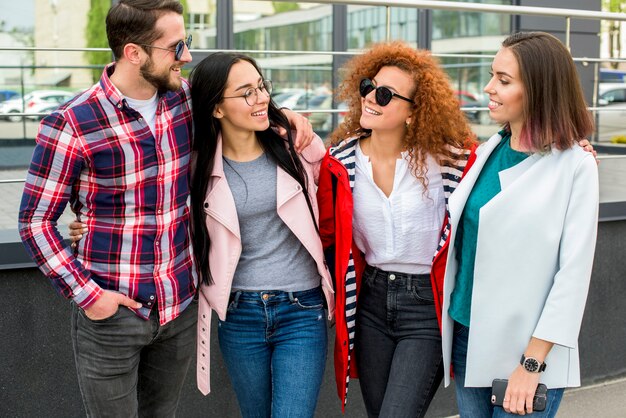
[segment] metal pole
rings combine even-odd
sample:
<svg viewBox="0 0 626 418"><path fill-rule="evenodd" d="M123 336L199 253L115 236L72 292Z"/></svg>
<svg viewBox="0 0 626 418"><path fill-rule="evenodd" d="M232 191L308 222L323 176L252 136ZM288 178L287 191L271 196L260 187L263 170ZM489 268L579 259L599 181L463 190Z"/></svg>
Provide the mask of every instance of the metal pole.
<svg viewBox="0 0 626 418"><path fill-rule="evenodd" d="M20 68L20 88L22 97L21 101L22 105L21 107L22 109L22 113L25 113L25 92L24 73L24 69L22 65ZM26 139L26 119L23 115L21 119L22 124L23 138L21 139ZM21 62L23 63L22 59Z"/></svg>
<svg viewBox="0 0 626 418"><path fill-rule="evenodd" d="M599 73L599 63L595 61L594 66L594 81L592 101L594 108L598 108L598 95ZM599 135L600 135L599 128L599 111L595 109L593 111L593 118L595 122L595 128L593 137L593 141L598 143L600 142Z"/></svg>
<svg viewBox="0 0 626 418"><path fill-rule="evenodd" d="M569 17L566 17L566 42L565 44L568 49L571 53L571 47L570 43L571 37L571 17L567 16Z"/></svg>

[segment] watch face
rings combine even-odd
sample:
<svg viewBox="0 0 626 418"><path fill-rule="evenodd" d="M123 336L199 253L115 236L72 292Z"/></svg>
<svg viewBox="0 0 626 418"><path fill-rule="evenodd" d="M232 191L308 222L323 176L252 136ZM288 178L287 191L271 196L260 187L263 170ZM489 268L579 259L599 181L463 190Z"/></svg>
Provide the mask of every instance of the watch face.
<svg viewBox="0 0 626 418"><path fill-rule="evenodd" d="M536 359L532 358L526 358L523 365L526 370L530 372L537 372L539 368L539 363Z"/></svg>

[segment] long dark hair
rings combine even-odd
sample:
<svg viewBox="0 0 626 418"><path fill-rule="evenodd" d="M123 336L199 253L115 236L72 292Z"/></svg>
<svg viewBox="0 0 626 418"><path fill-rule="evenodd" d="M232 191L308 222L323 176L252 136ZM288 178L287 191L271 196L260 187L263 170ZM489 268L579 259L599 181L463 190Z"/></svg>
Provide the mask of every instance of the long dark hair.
<svg viewBox="0 0 626 418"><path fill-rule="evenodd" d="M201 280L208 285L213 283L209 262L210 238L206 227L205 200L214 163L218 138L221 128L220 121L212 116L216 105L221 102L227 84L228 76L233 65L241 61L250 62L262 77L261 70L253 59L243 54L217 52L205 57L193 70L190 74L194 129L192 149L195 163L191 179L191 232L194 255ZM256 132L257 139L266 154L282 169L297 181L302 188L314 223L315 219L308 191L306 172L295 150L288 120L281 110L270 100L268 114L271 127L264 131ZM286 138L280 137L272 127L283 127L287 132Z"/></svg>

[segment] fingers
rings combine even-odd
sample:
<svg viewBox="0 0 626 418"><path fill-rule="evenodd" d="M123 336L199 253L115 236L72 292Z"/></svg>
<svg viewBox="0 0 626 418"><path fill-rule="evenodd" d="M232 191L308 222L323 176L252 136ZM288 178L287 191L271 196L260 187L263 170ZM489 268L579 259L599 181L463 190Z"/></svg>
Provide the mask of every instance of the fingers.
<svg viewBox="0 0 626 418"><path fill-rule="evenodd" d="M508 413L520 415L523 415L532 413L532 408L534 397L534 393L524 394L525 395L520 394L508 393L508 391L503 400L503 409Z"/></svg>
<svg viewBox="0 0 626 418"><path fill-rule="evenodd" d="M142 304L124 295L120 294L116 294L118 304L121 305L131 308L133 308L138 309L142 307Z"/></svg>
<svg viewBox="0 0 626 418"><path fill-rule="evenodd" d="M525 411L529 414L531 414L533 411L533 405L534 397L534 393L529 393L531 394L527 394L525 401L526 405Z"/></svg>
<svg viewBox="0 0 626 418"><path fill-rule="evenodd" d="M278 132L279 136L284 137L287 135L287 131L286 129L282 127L278 127Z"/></svg>
<svg viewBox="0 0 626 418"><path fill-rule="evenodd" d="M84 234L86 234L88 231L87 225L77 221L72 221L68 226L69 232L69 236L71 243L71 248L73 249L77 248L76 243L82 239Z"/></svg>
<svg viewBox="0 0 626 418"><path fill-rule="evenodd" d="M305 118L303 117L298 120L297 124L297 128L295 142L295 148L298 153L300 153L313 141L314 135L311 123Z"/></svg>

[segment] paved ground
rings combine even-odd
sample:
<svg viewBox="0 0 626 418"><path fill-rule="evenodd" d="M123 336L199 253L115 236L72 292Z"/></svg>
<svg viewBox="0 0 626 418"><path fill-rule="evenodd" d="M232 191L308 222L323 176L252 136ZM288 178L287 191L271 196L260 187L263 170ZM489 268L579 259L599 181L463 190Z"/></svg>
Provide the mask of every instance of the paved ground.
<svg viewBox="0 0 626 418"><path fill-rule="evenodd" d="M557 418L622 418L626 417L626 378L574 389L566 390L565 394L558 412ZM448 418L455 418L460 416L456 415Z"/></svg>
<svg viewBox="0 0 626 418"><path fill-rule="evenodd" d="M558 414L558 418L622 418L626 417L626 379L621 379L613 381L566 391L562 404Z"/></svg>

